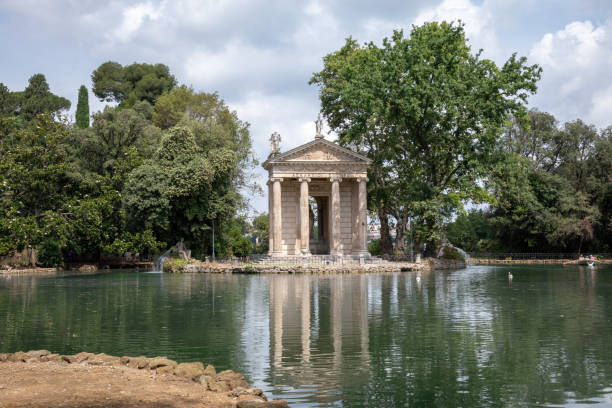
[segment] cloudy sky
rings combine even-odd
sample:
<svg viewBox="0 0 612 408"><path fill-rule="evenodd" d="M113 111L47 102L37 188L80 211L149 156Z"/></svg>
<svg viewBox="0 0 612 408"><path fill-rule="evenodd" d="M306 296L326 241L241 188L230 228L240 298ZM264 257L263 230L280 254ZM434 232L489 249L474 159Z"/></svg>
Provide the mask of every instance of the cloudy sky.
<svg viewBox="0 0 612 408"><path fill-rule="evenodd" d="M12 90L22 90L33 73L45 73L53 92L70 99L75 107L78 87L82 84L91 86L90 73L103 62L111 60L126 64L135 62L162 63L168 65L179 81L202 91L217 91L242 119L250 122L257 157L262 161L268 155L270 134L277 130L282 136L281 150L286 150L314 138L314 121L319 108L317 89L307 84L312 73L321 69L323 56L339 48L349 35L361 42L372 41L379 43L395 29L410 30L411 25L434 20L462 20L473 49L483 48L485 56L500 64L515 52L544 67L537 95L531 99L531 106L553 113L560 121L581 118L601 128L612 124L612 2L608 0L414 0L392 1L340 0L336 1L244 0L109 1L89 0L0 0L0 80ZM267 201L263 197L252 200L254 209L265 210ZM91 110L99 110L103 105L90 93ZM258 170L260 180L265 181L263 170Z"/></svg>

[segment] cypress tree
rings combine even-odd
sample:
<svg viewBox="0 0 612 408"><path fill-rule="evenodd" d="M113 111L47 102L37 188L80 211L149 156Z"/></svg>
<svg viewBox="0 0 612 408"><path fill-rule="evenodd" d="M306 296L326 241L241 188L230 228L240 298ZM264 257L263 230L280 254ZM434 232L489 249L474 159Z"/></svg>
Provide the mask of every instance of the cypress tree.
<svg viewBox="0 0 612 408"><path fill-rule="evenodd" d="M76 112L76 123L77 127L83 129L88 128L90 123L89 118L89 114L88 93L87 89L83 84L79 89L78 100Z"/></svg>

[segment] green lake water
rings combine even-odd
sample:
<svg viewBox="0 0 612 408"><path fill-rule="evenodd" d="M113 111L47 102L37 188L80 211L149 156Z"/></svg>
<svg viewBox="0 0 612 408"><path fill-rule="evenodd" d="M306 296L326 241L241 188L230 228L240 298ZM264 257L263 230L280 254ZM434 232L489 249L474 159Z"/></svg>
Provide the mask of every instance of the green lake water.
<svg viewBox="0 0 612 408"><path fill-rule="evenodd" d="M500 267L474 266L464 270L423 273L418 280L416 273L348 275L240 275L164 274L117 271L44 277L18 276L0 278L0 353L42 348L68 355L84 350L119 355L167 356L180 362L197 360L215 365L218 370L230 368L244 374L250 383L263 389L269 397L287 399L291 406L378 407L436 407L612 406L612 264L591 269L586 267L526 266Z"/></svg>

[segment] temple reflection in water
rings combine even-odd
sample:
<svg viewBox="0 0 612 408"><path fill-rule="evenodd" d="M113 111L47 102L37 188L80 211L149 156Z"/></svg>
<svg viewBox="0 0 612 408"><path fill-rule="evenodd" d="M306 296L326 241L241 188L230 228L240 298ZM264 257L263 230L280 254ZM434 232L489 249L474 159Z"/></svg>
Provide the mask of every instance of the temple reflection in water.
<svg viewBox="0 0 612 408"><path fill-rule="evenodd" d="M342 370L343 355L349 354L360 359L363 366L367 366L370 358L369 351L368 302L369 293L368 284L370 277L366 276L341 278L337 276L328 279L320 276L279 276L269 276L270 344L270 361L271 369L285 367L292 362L298 363L303 371L299 373L302 383L310 381L316 382L321 373L309 370L311 359L321 358L332 362L332 371ZM315 360L311 365L317 365Z"/></svg>

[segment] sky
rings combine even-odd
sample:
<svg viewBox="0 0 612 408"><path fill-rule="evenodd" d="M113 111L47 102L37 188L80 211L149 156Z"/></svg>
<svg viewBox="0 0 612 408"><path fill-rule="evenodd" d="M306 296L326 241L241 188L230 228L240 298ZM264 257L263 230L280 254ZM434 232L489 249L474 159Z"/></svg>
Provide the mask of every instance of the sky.
<svg viewBox="0 0 612 408"><path fill-rule="evenodd" d="M217 92L241 119L250 123L256 158L263 163L269 152L269 137L274 130L282 134L281 152L314 139L316 117L319 110L318 88L307 84L312 74L322 69L322 58L341 47L349 35L361 43L372 41L379 44L397 28L408 34L412 25L429 21L462 20L473 50L483 49L483 55L500 65L515 52L544 69L537 94L530 99L530 106L553 114L561 123L580 118L600 128L612 125L612 0L411 0L395 1L339 0L335 1L245 0L106 1L92 0L0 0L0 81L13 91L24 90L30 75L44 73L53 92L71 100L73 117L79 85L91 86L91 72L109 59L125 65L135 62L165 63L181 84L191 85L198 91ZM267 211L267 198L251 197L251 211ZM90 109L94 112L105 106L90 93ZM263 188L266 180L265 171L259 166L254 173Z"/></svg>

